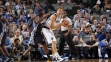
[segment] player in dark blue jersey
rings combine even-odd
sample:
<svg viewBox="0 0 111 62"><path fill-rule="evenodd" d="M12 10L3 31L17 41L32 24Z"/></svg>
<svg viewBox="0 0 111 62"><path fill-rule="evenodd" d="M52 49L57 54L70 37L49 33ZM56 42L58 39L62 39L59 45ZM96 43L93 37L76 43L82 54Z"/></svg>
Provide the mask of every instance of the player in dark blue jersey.
<svg viewBox="0 0 111 62"><path fill-rule="evenodd" d="M10 33L10 26L8 22L4 16L1 17L1 21L0 21L0 51L2 54L3 55L3 61L6 62L6 61L13 61L13 58L10 57L10 54L8 53L7 49L6 50L5 41L7 36L7 32L6 32L6 25L8 26L9 29L9 33ZM6 55L5 55L6 52ZM7 56L6 56L7 55Z"/></svg>
<svg viewBox="0 0 111 62"><path fill-rule="evenodd" d="M41 17L37 16L33 19L33 30L32 30L30 39L29 44L30 46L24 53L20 58L18 62L20 62L22 59L23 61L23 59L33 48L38 46L38 43L41 43L43 46L45 52L47 55L49 59L50 57L49 52L47 46L45 42L44 37L41 32L41 31L43 24L42 22L44 18L45 20L49 14L46 14L46 15L40 18Z"/></svg>

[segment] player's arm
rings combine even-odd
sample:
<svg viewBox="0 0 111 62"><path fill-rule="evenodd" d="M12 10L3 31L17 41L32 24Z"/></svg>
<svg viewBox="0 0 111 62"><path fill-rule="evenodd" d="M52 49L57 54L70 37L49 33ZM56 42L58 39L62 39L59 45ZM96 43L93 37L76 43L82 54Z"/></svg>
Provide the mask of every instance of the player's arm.
<svg viewBox="0 0 111 62"><path fill-rule="evenodd" d="M10 25L6 18L3 16L1 18L2 22L3 21L8 25L9 33L11 32L10 27Z"/></svg>
<svg viewBox="0 0 111 62"><path fill-rule="evenodd" d="M41 23L39 22L44 21L42 20L46 18L51 14L46 14L44 17L40 18L38 17L40 16L36 16L35 20L33 21L36 23Z"/></svg>
<svg viewBox="0 0 111 62"><path fill-rule="evenodd" d="M56 16L54 15L53 14L50 18L51 22L50 27L51 29L55 29L63 25L63 23L61 23L57 25L53 24L55 23L55 20Z"/></svg>
<svg viewBox="0 0 111 62"><path fill-rule="evenodd" d="M69 33L71 31L72 27L72 25L69 25L68 28L68 32L66 33Z"/></svg>
<svg viewBox="0 0 111 62"><path fill-rule="evenodd" d="M60 27L56 35L55 36L56 38L61 30L61 27Z"/></svg>

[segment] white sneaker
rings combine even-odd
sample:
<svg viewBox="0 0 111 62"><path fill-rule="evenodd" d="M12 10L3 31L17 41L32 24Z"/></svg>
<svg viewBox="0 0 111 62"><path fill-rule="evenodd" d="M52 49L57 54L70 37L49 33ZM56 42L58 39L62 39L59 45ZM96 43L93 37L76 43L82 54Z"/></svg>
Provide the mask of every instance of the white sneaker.
<svg viewBox="0 0 111 62"><path fill-rule="evenodd" d="M106 58L107 60L108 56L106 53L104 58Z"/></svg>
<svg viewBox="0 0 111 62"><path fill-rule="evenodd" d="M99 54L99 58L102 58L102 56L103 55Z"/></svg>
<svg viewBox="0 0 111 62"><path fill-rule="evenodd" d="M65 58L59 58L61 57L57 58L57 61L64 61Z"/></svg>

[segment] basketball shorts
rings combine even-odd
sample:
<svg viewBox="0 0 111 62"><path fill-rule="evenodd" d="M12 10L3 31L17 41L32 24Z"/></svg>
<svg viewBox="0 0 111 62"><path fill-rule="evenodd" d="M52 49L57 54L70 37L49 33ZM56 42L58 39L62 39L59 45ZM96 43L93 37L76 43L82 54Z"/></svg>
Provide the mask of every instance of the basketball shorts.
<svg viewBox="0 0 111 62"><path fill-rule="evenodd" d="M55 35L54 34L52 30L51 29L43 28L42 29L43 35L44 35L49 45L50 43L51 45L52 41L56 41Z"/></svg>

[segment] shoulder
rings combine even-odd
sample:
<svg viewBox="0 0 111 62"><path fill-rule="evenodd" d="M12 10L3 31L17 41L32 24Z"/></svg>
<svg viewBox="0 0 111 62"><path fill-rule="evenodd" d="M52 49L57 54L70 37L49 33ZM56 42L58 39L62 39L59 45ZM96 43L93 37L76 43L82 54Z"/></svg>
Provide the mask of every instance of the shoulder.
<svg viewBox="0 0 111 62"><path fill-rule="evenodd" d="M101 41L102 43L106 41L106 39L104 39Z"/></svg>
<svg viewBox="0 0 111 62"><path fill-rule="evenodd" d="M55 14L54 14L50 16L50 19L55 19L56 18Z"/></svg>

